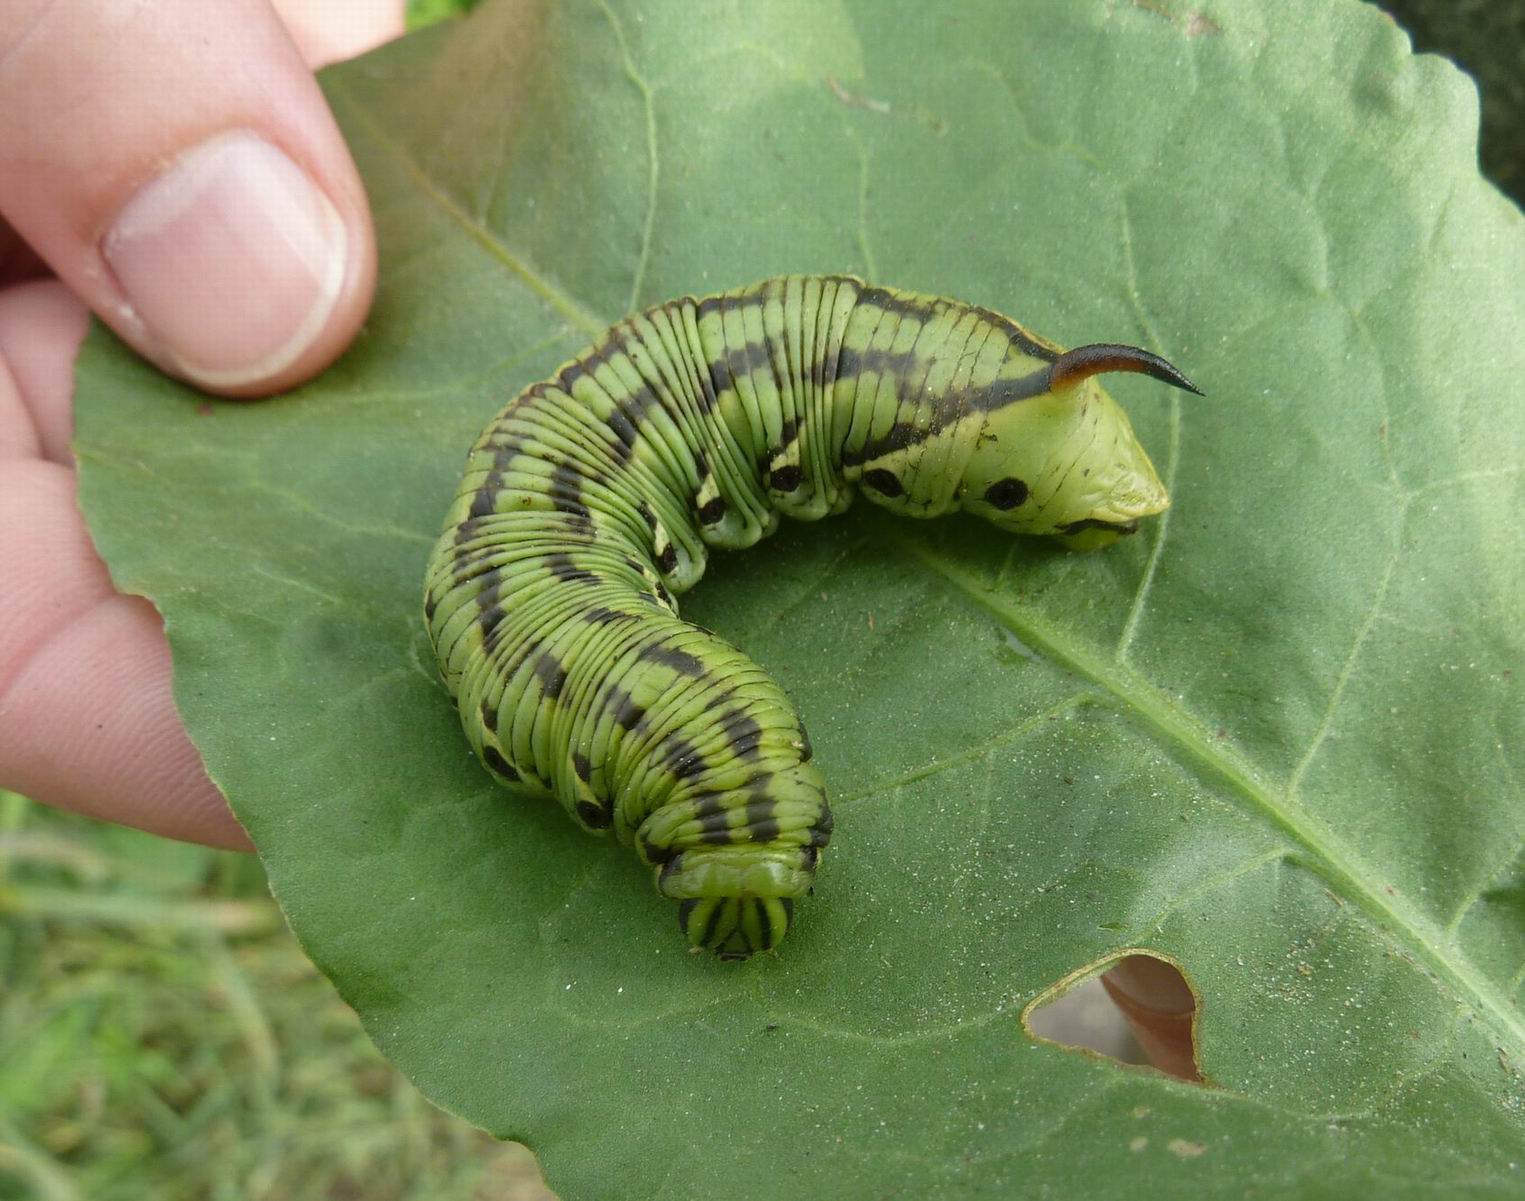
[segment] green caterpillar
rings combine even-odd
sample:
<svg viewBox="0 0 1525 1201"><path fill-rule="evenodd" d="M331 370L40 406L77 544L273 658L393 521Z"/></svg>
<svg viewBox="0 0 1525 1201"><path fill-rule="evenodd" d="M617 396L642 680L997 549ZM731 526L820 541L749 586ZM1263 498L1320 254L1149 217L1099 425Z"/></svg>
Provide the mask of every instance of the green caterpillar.
<svg viewBox="0 0 1525 1201"><path fill-rule="evenodd" d="M777 945L793 920L793 899L809 891L833 822L802 722L778 685L751 660L710 632L680 620L673 597L701 579L709 547L746 548L775 530L780 514L808 521L845 510L857 489L888 510L925 519L963 508L1013 532L1056 535L1080 550L1106 544L1168 506L1166 493L1123 412L1091 376L1130 370L1197 392L1175 367L1142 349L1106 344L1064 352L995 311L868 284L850 276L787 276L700 300L685 296L623 320L548 380L528 387L488 424L474 446L426 574L425 623L472 748L499 781L554 796L587 831L612 831L655 870L658 891L679 902L679 923L690 944L736 960Z"/></svg>

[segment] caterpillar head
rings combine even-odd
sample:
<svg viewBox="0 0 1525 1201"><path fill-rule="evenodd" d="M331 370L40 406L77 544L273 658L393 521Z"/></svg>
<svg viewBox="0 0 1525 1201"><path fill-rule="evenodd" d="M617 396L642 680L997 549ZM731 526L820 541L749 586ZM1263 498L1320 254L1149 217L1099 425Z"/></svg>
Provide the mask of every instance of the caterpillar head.
<svg viewBox="0 0 1525 1201"><path fill-rule="evenodd" d="M1109 371L1137 371L1192 392L1201 394L1174 366L1143 349L1101 343L1063 353L1042 372L1009 381L1003 394L1012 398L990 408L961 480L962 507L1012 532L1054 536L1073 549L1096 549L1137 530L1139 519L1161 513L1169 504L1168 495L1125 413L1092 376Z"/></svg>

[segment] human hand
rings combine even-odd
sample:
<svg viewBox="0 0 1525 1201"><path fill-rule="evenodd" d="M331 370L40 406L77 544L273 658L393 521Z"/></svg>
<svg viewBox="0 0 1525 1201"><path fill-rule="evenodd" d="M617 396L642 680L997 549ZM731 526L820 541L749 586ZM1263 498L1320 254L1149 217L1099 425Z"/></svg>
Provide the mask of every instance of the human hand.
<svg viewBox="0 0 1525 1201"><path fill-rule="evenodd" d="M358 52L402 32L402 0L351 0L347 3L175 0L126 5L101 0L8 0L0 12L0 352L0 784L44 802L170 836L229 848L250 846L187 736L172 700L170 654L158 614L146 600L116 592L77 511L71 454L73 366L90 309L162 369L214 393L252 397L290 388L317 373L343 350L366 317L377 267L369 213L361 182L309 67Z"/></svg>

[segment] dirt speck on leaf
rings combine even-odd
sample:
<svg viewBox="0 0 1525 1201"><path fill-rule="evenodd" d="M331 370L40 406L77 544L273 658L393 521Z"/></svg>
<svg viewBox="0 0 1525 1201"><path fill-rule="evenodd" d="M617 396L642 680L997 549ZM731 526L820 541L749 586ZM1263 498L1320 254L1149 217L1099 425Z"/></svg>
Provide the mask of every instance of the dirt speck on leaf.
<svg viewBox="0 0 1525 1201"><path fill-rule="evenodd" d="M1222 26L1199 10L1189 9L1178 11L1165 0L1130 0L1135 7L1162 17L1183 31L1189 39L1222 33Z"/></svg>
<svg viewBox="0 0 1525 1201"><path fill-rule="evenodd" d="M882 115L886 115L892 110L889 102L875 99L851 92L846 88L833 75L826 75L826 82L836 99L848 107L859 108Z"/></svg>

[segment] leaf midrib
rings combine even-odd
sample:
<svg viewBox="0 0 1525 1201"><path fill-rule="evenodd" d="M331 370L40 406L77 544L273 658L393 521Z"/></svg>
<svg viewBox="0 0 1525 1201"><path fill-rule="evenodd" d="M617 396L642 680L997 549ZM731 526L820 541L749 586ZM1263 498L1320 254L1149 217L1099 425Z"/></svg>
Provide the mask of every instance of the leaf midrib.
<svg viewBox="0 0 1525 1201"><path fill-rule="evenodd" d="M1106 691L1159 736L1182 751L1205 771L1222 779L1251 808L1261 813L1302 850L1297 858L1338 893L1355 903L1377 924L1407 941L1420 959L1451 986L1467 1005L1508 1041L1525 1048L1525 1020L1513 1012L1505 995L1446 941L1439 927L1372 881L1364 863L1323 822L1271 786L1262 770L1208 737L1205 729L1126 663L1104 660L1026 607L1014 606L988 590L981 581L913 539L900 537L903 548L1011 632L1064 667Z"/></svg>
<svg viewBox="0 0 1525 1201"><path fill-rule="evenodd" d="M414 183L424 197L436 206L496 260L505 266L533 292L571 324L594 337L613 323L590 312L518 256L483 223L467 212L453 196L440 189L402 145L377 123L370 113L353 98L338 77L329 76L325 81L329 97L340 102L347 118L363 129L369 138L392 158Z"/></svg>

